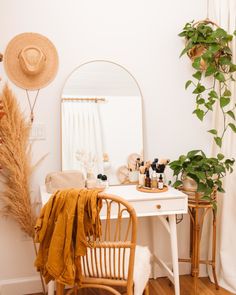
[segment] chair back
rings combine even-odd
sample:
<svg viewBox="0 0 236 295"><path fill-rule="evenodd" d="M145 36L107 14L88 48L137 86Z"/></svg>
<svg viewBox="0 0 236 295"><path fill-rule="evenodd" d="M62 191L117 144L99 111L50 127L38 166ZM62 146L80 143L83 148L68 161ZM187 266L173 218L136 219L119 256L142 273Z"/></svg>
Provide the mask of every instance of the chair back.
<svg viewBox="0 0 236 295"><path fill-rule="evenodd" d="M121 198L116 196L103 193L99 193L99 199L102 203L102 208L100 212L101 224L102 229L101 233L98 237L95 230L87 234L87 238L92 247L87 247L87 254L81 257L81 262L84 281L91 283L97 283L115 285L121 285L129 287L133 286L133 280L134 260L136 243L137 229L137 219L135 211L132 206L128 202Z"/></svg>

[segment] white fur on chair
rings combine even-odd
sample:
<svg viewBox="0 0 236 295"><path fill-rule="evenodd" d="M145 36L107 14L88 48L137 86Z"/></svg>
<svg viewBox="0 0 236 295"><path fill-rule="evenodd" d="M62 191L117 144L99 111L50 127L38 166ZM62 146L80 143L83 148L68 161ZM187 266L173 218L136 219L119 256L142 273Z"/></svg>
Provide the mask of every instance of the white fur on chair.
<svg viewBox="0 0 236 295"><path fill-rule="evenodd" d="M149 247L146 247L136 246L135 258L134 269L133 280L134 278L134 295L142 295L150 276L151 270L151 266L150 262L151 258L151 254L148 248Z"/></svg>
<svg viewBox="0 0 236 295"><path fill-rule="evenodd" d="M148 247L136 246L136 247L133 278L134 282L134 295L142 295L150 276L151 270L151 263L150 265L151 254ZM114 250L115 249L111 248L111 253L107 250L104 256L104 247L101 250L101 256L106 260L108 266L109 256L111 259L111 266L112 264L111 272L111 276L116 278L118 275L118 264L119 254L117 247L115 250L115 256L116 274L113 273L114 254ZM91 259L91 252L93 256L95 253L95 249L88 249L87 253L88 265L85 264L85 269L82 262L82 271L85 276L89 276L88 266L92 270ZM105 274L105 264L103 259L101 264L97 269L93 258L93 264L94 262L93 268L95 272L95 277L102 277L101 273ZM125 277L126 279L128 275L129 255L129 249L125 249L125 261L124 263ZM123 253L124 249L120 248L120 255L123 261ZM99 254L100 249L96 248L96 254L98 258L100 253ZM107 276L110 276L109 268L107 271Z"/></svg>

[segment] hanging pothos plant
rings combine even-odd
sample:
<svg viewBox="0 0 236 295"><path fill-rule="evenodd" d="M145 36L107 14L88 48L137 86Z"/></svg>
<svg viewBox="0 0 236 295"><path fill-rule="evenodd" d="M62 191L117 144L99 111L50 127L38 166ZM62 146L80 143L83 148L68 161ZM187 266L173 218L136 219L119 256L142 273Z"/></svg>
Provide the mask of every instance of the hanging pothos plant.
<svg viewBox="0 0 236 295"><path fill-rule="evenodd" d="M186 90L191 84L193 87L193 93L196 99L196 107L193 112L202 122L208 112L213 111L213 107L219 107L222 113L223 119L223 126L221 130L212 129L207 132L211 133L214 137L215 142L220 148L222 145L222 141L226 131L229 128L236 133L235 116L235 111L236 105L231 102L232 93L229 88L229 84L231 81L235 81L233 74L236 70L236 66L232 60L232 52L228 44L233 40L233 35L228 34L225 30L217 26L216 24L209 20L205 20L196 23L192 22L186 24L179 36L185 38L185 46L180 56L186 54L190 57L195 73L192 75L194 79L188 80L185 85Z"/></svg>

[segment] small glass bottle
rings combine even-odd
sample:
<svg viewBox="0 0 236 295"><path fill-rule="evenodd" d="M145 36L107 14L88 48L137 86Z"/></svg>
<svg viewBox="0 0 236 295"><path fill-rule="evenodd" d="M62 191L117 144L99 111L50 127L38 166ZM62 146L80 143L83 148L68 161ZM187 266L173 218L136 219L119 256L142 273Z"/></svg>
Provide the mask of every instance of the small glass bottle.
<svg viewBox="0 0 236 295"><path fill-rule="evenodd" d="M108 184L107 176L106 175L102 175L101 182L101 187L105 189L109 187L109 182Z"/></svg>
<svg viewBox="0 0 236 295"><path fill-rule="evenodd" d="M151 188L157 188L158 183L157 180L157 174L155 170L153 170L151 181Z"/></svg>
<svg viewBox="0 0 236 295"><path fill-rule="evenodd" d="M162 175L161 173L158 181L158 189L162 190L164 188L164 184Z"/></svg>
<svg viewBox="0 0 236 295"><path fill-rule="evenodd" d="M145 180L145 187L149 187L150 189L151 185L151 180L149 172L149 170L147 170Z"/></svg>
<svg viewBox="0 0 236 295"><path fill-rule="evenodd" d="M101 181L103 180L101 180L103 175L102 174L98 174L97 177L97 182L96 186L99 188L101 185Z"/></svg>

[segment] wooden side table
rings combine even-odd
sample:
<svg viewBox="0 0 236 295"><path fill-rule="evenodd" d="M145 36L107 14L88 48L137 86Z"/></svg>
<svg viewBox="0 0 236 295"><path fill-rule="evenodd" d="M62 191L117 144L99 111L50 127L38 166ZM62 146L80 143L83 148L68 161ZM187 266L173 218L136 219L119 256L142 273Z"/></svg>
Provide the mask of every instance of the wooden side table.
<svg viewBox="0 0 236 295"><path fill-rule="evenodd" d="M196 295L198 291L198 286L199 268L200 264L211 265L214 279L215 287L218 291L219 287L215 269L216 251L216 212L213 207L212 203L201 199L202 194L197 192L193 190L186 190L182 188L180 189L188 195L188 210L190 217L191 222L190 225L190 259L179 259L179 262L187 262L191 263L191 273L194 278L194 294ZM210 212L212 212L212 224L213 228L212 241L212 255L211 260L200 260L200 251L201 235L204 222L206 215ZM216 191L213 196L214 201L216 198Z"/></svg>

